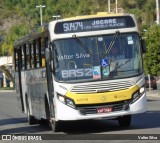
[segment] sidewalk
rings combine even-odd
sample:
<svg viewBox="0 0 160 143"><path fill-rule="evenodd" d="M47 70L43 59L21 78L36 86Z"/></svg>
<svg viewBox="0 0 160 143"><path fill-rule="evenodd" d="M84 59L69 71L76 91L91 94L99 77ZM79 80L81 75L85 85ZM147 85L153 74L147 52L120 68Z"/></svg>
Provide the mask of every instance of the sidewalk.
<svg viewBox="0 0 160 143"><path fill-rule="evenodd" d="M160 98L160 91L158 90L159 91L153 90L149 91L146 91L146 94L147 96L158 97Z"/></svg>
<svg viewBox="0 0 160 143"><path fill-rule="evenodd" d="M160 77L159 75L157 82L157 88L158 89L154 90L152 88L150 92L148 88L146 88L146 95L148 96L155 97L159 97L160 99Z"/></svg>
<svg viewBox="0 0 160 143"><path fill-rule="evenodd" d="M0 93L11 92L15 92L14 88L13 90L6 90L0 89Z"/></svg>

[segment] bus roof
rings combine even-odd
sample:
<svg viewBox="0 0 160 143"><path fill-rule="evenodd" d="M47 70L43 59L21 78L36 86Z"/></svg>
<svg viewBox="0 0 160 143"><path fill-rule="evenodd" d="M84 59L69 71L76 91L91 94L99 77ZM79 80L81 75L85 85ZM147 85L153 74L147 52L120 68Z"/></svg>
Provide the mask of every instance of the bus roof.
<svg viewBox="0 0 160 143"><path fill-rule="evenodd" d="M64 34L71 33L86 32L93 31L106 30L115 29L132 28L136 28L137 25L136 24L135 18L133 14L117 13L110 13L104 12L100 12L94 15L87 15L72 17L68 18L60 19L56 21L53 21L52 25L54 26L54 29L51 30L54 31L54 34Z"/></svg>
<svg viewBox="0 0 160 143"><path fill-rule="evenodd" d="M92 18L109 17L114 17L125 16L130 15L132 14L122 13L115 13L101 12L96 13L98 14L90 15L86 15L71 17L59 19L54 20L55 23L65 21L79 20L83 19L83 20ZM33 39L34 36L34 38L39 36L41 34L48 31L48 26L50 22L48 23L46 23L46 24L39 27L34 30L28 34L19 39L15 41L14 46L15 48L18 44L19 45L23 43L27 40L28 40L28 41ZM52 20L51 22L53 22Z"/></svg>
<svg viewBox="0 0 160 143"><path fill-rule="evenodd" d="M62 19L59 20L74 20L85 19L99 17L107 17L120 16L128 15L130 14L120 13L115 13L101 12L96 13L98 14L90 15L84 15L80 16L70 17Z"/></svg>
<svg viewBox="0 0 160 143"><path fill-rule="evenodd" d="M35 29L26 35L15 41L14 46L16 46L26 41L27 40L32 40L32 37L37 37L43 33L47 32L48 28L48 23L45 24Z"/></svg>

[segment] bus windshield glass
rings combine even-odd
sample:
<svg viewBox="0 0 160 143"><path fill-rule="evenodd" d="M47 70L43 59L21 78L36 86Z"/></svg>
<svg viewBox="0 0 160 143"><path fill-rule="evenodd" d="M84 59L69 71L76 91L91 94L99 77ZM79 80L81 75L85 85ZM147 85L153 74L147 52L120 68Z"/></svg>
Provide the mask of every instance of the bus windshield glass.
<svg viewBox="0 0 160 143"><path fill-rule="evenodd" d="M107 80L120 79L132 77L140 74L143 72L142 61L140 46L140 40L138 33L119 33L113 41L115 34L109 35L103 35L88 37L74 37L66 39L62 39L53 41L54 48L53 53L55 70L54 73L55 79L62 82L79 82L84 81L103 80Z"/></svg>

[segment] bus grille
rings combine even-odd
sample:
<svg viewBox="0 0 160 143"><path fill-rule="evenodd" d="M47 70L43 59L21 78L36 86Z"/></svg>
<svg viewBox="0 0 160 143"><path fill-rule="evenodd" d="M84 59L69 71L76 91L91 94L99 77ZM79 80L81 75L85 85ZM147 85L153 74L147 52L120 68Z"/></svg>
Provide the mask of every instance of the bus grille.
<svg viewBox="0 0 160 143"><path fill-rule="evenodd" d="M130 101L122 101L120 102L112 103L108 104L98 105L94 106L96 105L92 106L94 105L86 105L88 106L83 105L79 105L77 108L78 111L79 109L79 111L82 115L93 114L97 114L97 109L99 108L112 107L112 112L121 111L129 110L129 105Z"/></svg>
<svg viewBox="0 0 160 143"><path fill-rule="evenodd" d="M134 85L133 82L129 81L123 81L121 82L117 82L103 83L91 84L87 84L76 86L75 86L71 89L71 93L72 92L79 94L90 93L95 93L106 92L115 91L127 89Z"/></svg>

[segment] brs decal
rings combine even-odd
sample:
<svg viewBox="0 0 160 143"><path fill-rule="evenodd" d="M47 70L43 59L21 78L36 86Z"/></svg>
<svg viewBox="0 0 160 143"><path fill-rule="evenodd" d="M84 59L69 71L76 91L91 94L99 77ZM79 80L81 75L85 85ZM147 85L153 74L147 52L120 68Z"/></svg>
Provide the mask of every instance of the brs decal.
<svg viewBox="0 0 160 143"><path fill-rule="evenodd" d="M62 75L62 78L67 78L82 77L89 77L93 76L92 72L92 68L86 68L84 69L77 69L67 70L63 70L61 71Z"/></svg>

